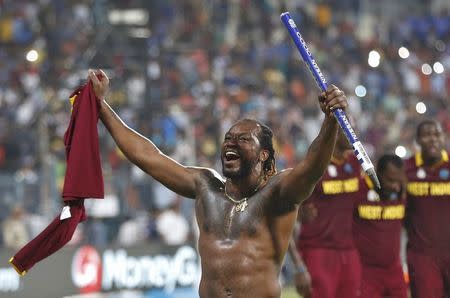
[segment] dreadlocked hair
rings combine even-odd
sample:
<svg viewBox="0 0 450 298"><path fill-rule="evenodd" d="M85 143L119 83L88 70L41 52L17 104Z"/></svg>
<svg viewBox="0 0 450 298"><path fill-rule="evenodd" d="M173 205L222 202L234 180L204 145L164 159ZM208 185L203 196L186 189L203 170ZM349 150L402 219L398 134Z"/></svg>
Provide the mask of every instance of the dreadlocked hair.
<svg viewBox="0 0 450 298"><path fill-rule="evenodd" d="M257 121L256 122L261 128L260 132L258 135L259 142L262 149L268 150L270 156L264 161L263 166L263 170L266 178L273 176L277 173L275 157L275 151L273 145L273 133L271 129L267 126Z"/></svg>

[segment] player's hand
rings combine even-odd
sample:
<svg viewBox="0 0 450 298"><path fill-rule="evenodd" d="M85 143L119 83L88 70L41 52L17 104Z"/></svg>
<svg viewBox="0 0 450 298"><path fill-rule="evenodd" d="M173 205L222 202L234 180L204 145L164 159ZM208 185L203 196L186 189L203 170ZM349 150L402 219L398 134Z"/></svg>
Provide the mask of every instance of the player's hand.
<svg viewBox="0 0 450 298"><path fill-rule="evenodd" d="M311 222L317 217L318 211L316 207L315 207L313 203L306 203L302 205L301 206L299 212L299 218L301 223L307 223Z"/></svg>
<svg viewBox="0 0 450 298"><path fill-rule="evenodd" d="M294 278L295 280L295 284L297 292L300 295L304 298L309 298L311 295L312 289L311 278L309 273L306 269L305 271L296 273Z"/></svg>
<svg viewBox="0 0 450 298"><path fill-rule="evenodd" d="M94 92L97 98L101 100L104 100L109 90L109 79L105 73L100 69L98 70L89 70L88 73L88 78L91 83L92 81Z"/></svg>
<svg viewBox="0 0 450 298"><path fill-rule="evenodd" d="M321 109L325 114L325 115L329 117L333 117L333 111L338 108L344 109L345 110L348 105L347 99L343 91L334 85L330 85L326 92L322 92L319 96L319 102Z"/></svg>

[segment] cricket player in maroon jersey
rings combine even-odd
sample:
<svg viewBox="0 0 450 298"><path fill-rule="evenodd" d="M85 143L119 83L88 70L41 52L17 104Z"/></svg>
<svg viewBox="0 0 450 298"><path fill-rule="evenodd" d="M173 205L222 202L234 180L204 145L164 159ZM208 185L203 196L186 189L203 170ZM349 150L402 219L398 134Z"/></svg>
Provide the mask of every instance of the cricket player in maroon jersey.
<svg viewBox="0 0 450 298"><path fill-rule="evenodd" d="M385 297L398 298L407 298L407 289L404 279L400 256L400 243L401 233L405 211L405 177L402 159L395 155L384 155L378 160L377 172L381 185L381 190L376 191L371 180L366 176L361 187L365 195L360 197L355 213L353 229L354 240L360 254L362 273L361 296L365 298L381 298Z"/></svg>
<svg viewBox="0 0 450 298"><path fill-rule="evenodd" d="M300 234L297 240L298 253L303 259L312 281L311 298L360 297L361 270L359 256L353 241L352 228L353 214L357 198L361 196L360 189L361 174L359 162L350 150L350 146L344 135L340 133L336 142L332 157L327 169L311 195L301 207L299 218L301 222ZM300 270L299 274L303 274L304 270ZM296 277L296 281L306 279L300 279ZM297 284L297 290L301 287Z"/></svg>
<svg viewBox="0 0 450 298"><path fill-rule="evenodd" d="M411 283L411 293L413 298L435 298L450 297L450 166L448 154L444 149L444 134L441 126L438 122L431 120L426 120L417 125L416 140L421 150L408 160L405 165L408 182L407 187L407 201L406 224L408 235L407 255L409 272Z"/></svg>

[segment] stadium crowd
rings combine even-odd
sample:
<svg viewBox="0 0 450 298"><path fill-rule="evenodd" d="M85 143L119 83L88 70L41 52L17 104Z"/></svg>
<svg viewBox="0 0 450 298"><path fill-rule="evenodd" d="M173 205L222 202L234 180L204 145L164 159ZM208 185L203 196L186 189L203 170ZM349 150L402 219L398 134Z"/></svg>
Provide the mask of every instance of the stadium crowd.
<svg viewBox="0 0 450 298"><path fill-rule="evenodd" d="M445 10L415 14L406 11L380 26L375 15L370 15L355 1L289 1L287 7L275 1L203 1L199 0L181 1L68 1L45 0L35 1L5 1L0 1L0 188L2 196L0 201L1 245L17 249L37 234L60 209L60 195L65 169L63 138L69 119L70 107L68 95L84 80L87 68L104 67L112 79L109 102L126 123L148 137L165 152L181 163L219 168L219 145L226 130L240 117L253 117L269 125L276 133L275 143L279 168L289 167L302 157L319 128L321 114L317 102L318 89L304 66L279 20L279 13L288 9L296 21L328 80L342 86L350 101L350 112L355 118L359 136L374 160L386 152L407 156L415 150L414 137L417 124L425 118L434 118L441 123L446 134L450 133L450 14ZM88 242L100 246L115 243L130 245L157 240L177 245L191 239L195 233L191 202L178 197L152 180L126 160L105 131L99 124L101 151L105 181L105 201L87 202L89 219L74 237L73 243ZM108 10L113 9L148 8L147 36L135 36L123 25L112 24ZM341 46L330 49L331 42Z"/></svg>

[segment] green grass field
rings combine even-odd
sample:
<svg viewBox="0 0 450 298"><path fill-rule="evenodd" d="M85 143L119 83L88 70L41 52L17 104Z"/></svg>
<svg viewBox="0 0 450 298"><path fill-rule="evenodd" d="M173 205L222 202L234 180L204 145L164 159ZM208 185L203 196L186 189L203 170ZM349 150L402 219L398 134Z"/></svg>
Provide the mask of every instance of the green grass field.
<svg viewBox="0 0 450 298"><path fill-rule="evenodd" d="M298 295L295 289L296 288L290 287L289 288L285 288L283 289L281 297L284 298L300 298L302 297Z"/></svg>

